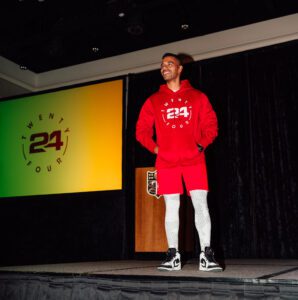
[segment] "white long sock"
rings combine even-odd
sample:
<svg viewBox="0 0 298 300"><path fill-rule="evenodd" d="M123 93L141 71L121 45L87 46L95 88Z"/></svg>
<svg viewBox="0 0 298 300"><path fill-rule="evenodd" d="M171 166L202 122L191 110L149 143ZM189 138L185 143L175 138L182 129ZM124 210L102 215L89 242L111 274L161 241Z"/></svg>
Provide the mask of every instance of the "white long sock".
<svg viewBox="0 0 298 300"><path fill-rule="evenodd" d="M168 245L169 248L176 248L178 251L178 243L179 221L179 215L180 199L180 195L178 194L166 194L165 196L164 194L165 206L166 209L165 214L165 228Z"/></svg>
<svg viewBox="0 0 298 300"><path fill-rule="evenodd" d="M201 251L205 251L205 247L209 247L210 246L211 234L211 222L210 217L207 200L207 196L208 192L205 190L191 190L190 193L194 209L195 217L195 224L199 237L201 249Z"/></svg>

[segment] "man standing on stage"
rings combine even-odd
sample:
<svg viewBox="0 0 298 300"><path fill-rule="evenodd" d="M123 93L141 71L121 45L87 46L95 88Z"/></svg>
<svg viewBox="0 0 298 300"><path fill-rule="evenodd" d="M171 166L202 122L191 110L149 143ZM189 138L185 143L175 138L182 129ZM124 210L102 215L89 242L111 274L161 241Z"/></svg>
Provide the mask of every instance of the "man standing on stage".
<svg viewBox="0 0 298 300"><path fill-rule="evenodd" d="M183 177L187 191L191 198L195 214L195 225L199 236L201 249L199 265L199 269L203 271L223 271L214 258L214 252L210 246L211 234L211 222L207 202L208 184L204 150L213 141L218 131L216 115L206 95L191 86L188 80L179 80L183 67L178 55L171 53L167 53L162 56L161 75L167 83L160 86L159 90L147 99L141 110L136 128L136 138L142 145L157 156L156 161L158 193L164 196L166 210L165 217L165 228L168 245L166 260L157 268L161 270L181 270L181 262L178 244L179 218L180 196L183 192ZM153 140L154 126L156 131L156 141Z"/></svg>

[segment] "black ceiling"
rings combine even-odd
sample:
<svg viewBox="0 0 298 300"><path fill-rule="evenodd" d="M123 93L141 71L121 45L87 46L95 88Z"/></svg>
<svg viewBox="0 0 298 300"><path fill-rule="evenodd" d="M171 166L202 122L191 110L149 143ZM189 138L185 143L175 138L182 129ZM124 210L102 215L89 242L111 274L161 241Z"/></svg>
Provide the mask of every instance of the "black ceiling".
<svg viewBox="0 0 298 300"><path fill-rule="evenodd" d="M204 0L86 0L82 1L32 0L1 0L0 9L1 13L0 24L1 31L0 48L0 55L37 73L43 72L69 66L113 56L188 38L207 34L254 23L295 13L298 11L298 0ZM119 13L126 14L120 18Z"/></svg>

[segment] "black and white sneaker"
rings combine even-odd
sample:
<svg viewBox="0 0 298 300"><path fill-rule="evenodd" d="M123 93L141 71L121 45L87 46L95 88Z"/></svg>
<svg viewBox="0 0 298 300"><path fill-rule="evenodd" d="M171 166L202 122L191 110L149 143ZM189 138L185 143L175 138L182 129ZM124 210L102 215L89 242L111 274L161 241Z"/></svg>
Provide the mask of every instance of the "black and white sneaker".
<svg viewBox="0 0 298 300"><path fill-rule="evenodd" d="M214 252L211 247L206 247L205 250L200 253L200 259L199 266L199 270L204 271L219 272L223 271L223 269L216 261L214 257Z"/></svg>
<svg viewBox="0 0 298 300"><path fill-rule="evenodd" d="M169 248L166 254L166 258L157 269L163 271L173 271L181 270L181 264L180 253L174 248Z"/></svg>

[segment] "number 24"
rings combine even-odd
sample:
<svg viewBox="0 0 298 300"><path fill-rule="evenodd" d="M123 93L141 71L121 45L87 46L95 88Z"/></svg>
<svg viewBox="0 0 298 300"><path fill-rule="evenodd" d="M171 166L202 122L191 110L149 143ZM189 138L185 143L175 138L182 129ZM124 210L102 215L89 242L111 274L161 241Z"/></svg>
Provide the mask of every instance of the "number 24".
<svg viewBox="0 0 298 300"><path fill-rule="evenodd" d="M179 116L182 116L186 118L190 115L189 114L187 107L183 106L185 107L175 108L171 108L167 109L167 119L170 119L179 118Z"/></svg>
<svg viewBox="0 0 298 300"><path fill-rule="evenodd" d="M63 145L63 143L61 139L61 131L53 131L50 135L46 132L32 134L29 140L34 142L30 144L30 148L29 153L33 154L34 153L46 152L45 148L53 147L57 149L55 150L60 150ZM53 141L51 140L55 140L51 143L49 143L49 141Z"/></svg>

